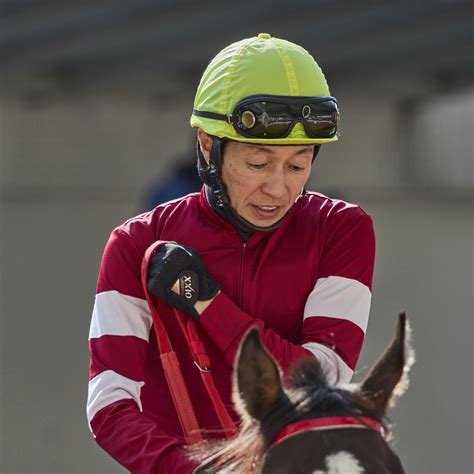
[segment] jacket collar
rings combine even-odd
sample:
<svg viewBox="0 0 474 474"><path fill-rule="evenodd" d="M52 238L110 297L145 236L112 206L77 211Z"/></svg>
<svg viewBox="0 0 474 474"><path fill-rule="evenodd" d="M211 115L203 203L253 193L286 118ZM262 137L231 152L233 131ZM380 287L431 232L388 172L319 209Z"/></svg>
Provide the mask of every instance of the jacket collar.
<svg viewBox="0 0 474 474"><path fill-rule="evenodd" d="M235 226L217 213L211 206L207 199L204 185L203 184L199 197L199 207L204 218L212 225L238 236ZM274 232L288 224L288 221L292 220L292 215L301 207L304 196L295 203L286 217L280 225L280 226L273 230L257 231L253 234L263 236ZM250 238L254 241L253 237Z"/></svg>

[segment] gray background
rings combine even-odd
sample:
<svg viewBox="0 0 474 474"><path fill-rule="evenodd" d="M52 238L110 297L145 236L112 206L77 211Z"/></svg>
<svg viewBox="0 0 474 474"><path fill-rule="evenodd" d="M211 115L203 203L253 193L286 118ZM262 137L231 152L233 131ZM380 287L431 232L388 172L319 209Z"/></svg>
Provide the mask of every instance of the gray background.
<svg viewBox="0 0 474 474"><path fill-rule="evenodd" d="M392 337L398 311L405 310L412 321L417 361L411 373L410 389L389 416L395 422L394 445L410 473L473 473L473 295L473 150L474 62L472 50L472 1L382 2L316 1L269 2L97 1L69 2L15 0L0 2L0 279L0 371L0 473L116 473L125 471L96 446L88 430L85 414L88 363L87 338L100 255L112 228L146 208L146 192L158 183L164 183L176 164L194 158L188 120L199 77L211 57L229 43L264 31L302 44L318 59L340 104L342 118L340 142L324 146L315 165L309 188L361 204L374 217L378 246L371 318L357 376L358 380Z"/></svg>

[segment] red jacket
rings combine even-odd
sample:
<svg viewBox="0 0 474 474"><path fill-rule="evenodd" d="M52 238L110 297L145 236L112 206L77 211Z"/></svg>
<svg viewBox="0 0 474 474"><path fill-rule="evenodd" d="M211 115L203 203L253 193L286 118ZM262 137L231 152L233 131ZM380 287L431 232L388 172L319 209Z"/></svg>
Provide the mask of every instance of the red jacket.
<svg viewBox="0 0 474 474"><path fill-rule="evenodd" d="M201 191L159 206L154 210L129 220L113 231L104 252L99 275L89 340L91 357L88 407L88 420L97 442L117 461L134 473L190 473L195 464L185 457L183 437L158 357L156 340L151 329L152 321L140 281L140 266L145 251L155 240L170 240L194 248L200 255L210 274L221 286L221 292L203 313L197 326L212 362L214 382L233 417L237 418L231 407L231 371L240 339L250 327L256 325L261 329L262 339L284 370L300 358L315 355L333 379L350 380L361 349L369 314L375 247L372 220L360 207L310 192L295 204L287 217L276 230L256 233L244 244L234 227L214 212ZM220 428L216 416L171 309L157 298L158 311L167 328L193 401L199 424L206 429Z"/></svg>

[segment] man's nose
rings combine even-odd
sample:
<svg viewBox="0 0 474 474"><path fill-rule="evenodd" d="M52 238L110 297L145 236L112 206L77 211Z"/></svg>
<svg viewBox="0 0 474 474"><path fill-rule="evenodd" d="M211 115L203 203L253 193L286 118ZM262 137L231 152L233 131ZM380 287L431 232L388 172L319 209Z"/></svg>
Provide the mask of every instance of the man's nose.
<svg viewBox="0 0 474 474"><path fill-rule="evenodd" d="M268 175L262 187L262 191L266 194L270 195L273 197L281 197L285 195L286 191L286 187L285 174L283 170L275 170L269 175Z"/></svg>

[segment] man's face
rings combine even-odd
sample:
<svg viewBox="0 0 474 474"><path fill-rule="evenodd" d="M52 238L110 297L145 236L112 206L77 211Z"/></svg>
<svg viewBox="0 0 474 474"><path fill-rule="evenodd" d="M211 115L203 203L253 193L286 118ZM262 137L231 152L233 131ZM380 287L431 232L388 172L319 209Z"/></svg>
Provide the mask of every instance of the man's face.
<svg viewBox="0 0 474 474"><path fill-rule="evenodd" d="M222 179L226 186L228 195L232 206L239 215L254 225L261 227L271 226L281 219L292 206L301 192L310 176L314 145L275 145L271 146L242 143L231 141L224 146L222 170Z"/></svg>

